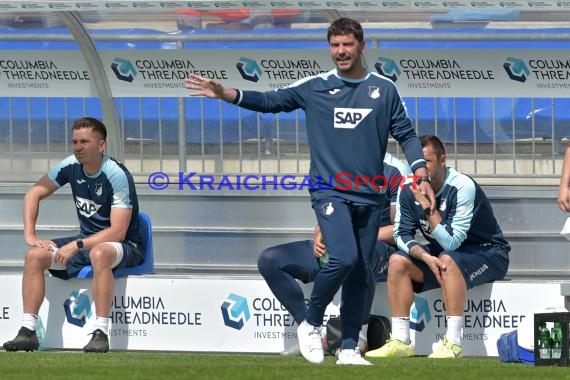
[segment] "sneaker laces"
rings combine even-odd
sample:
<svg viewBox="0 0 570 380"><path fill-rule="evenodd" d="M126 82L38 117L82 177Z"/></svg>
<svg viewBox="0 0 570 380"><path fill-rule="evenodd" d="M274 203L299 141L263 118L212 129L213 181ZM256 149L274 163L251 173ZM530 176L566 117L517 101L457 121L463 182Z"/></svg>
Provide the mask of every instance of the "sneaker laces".
<svg viewBox="0 0 570 380"><path fill-rule="evenodd" d="M368 365L372 364L362 357L361 353L358 347L353 348L355 349L347 349L341 350L342 354L342 358L340 354L338 359L342 362L336 364L347 364Z"/></svg>
<svg viewBox="0 0 570 380"><path fill-rule="evenodd" d="M362 358L361 352L358 346L356 347L352 350L349 351L351 351L351 355L357 356L361 358Z"/></svg>
<svg viewBox="0 0 570 380"><path fill-rule="evenodd" d="M323 348L323 340L321 332L320 327L316 326L314 326L312 331L309 332L308 335L310 337L310 341L308 345L309 350L311 351L318 350L322 350Z"/></svg>

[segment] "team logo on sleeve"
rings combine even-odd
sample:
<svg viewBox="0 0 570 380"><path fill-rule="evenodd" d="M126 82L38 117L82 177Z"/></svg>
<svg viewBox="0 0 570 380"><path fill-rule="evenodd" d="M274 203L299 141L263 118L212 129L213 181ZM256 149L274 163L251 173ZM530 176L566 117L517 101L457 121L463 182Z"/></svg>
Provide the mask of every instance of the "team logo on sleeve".
<svg viewBox="0 0 570 380"><path fill-rule="evenodd" d="M372 111L372 109L356 108L340 108L334 107L334 118L333 122L334 128L349 129L355 129Z"/></svg>
<svg viewBox="0 0 570 380"><path fill-rule="evenodd" d="M76 206L79 213L84 216L88 218L95 214L99 209L101 206L92 201L93 200L83 198L76 196Z"/></svg>

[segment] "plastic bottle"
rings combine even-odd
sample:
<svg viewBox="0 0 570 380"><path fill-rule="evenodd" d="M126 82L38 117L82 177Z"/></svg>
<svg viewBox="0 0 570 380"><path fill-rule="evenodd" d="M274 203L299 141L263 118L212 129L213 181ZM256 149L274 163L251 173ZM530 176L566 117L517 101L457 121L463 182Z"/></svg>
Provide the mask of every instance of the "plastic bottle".
<svg viewBox="0 0 570 380"><path fill-rule="evenodd" d="M325 250L324 254L319 258L319 262L320 268L323 268L327 266L329 261L329 255L328 250Z"/></svg>
<svg viewBox="0 0 570 380"><path fill-rule="evenodd" d="M43 351L45 348L46 334L44 325L42 320L40 316L38 316L36 323L36 334L38 338L39 342L38 352L39 351Z"/></svg>
<svg viewBox="0 0 570 380"><path fill-rule="evenodd" d="M562 333L561 326L560 322L555 322L551 332L552 346L552 353L551 355L553 359L559 359L561 358L562 346Z"/></svg>
<svg viewBox="0 0 570 380"><path fill-rule="evenodd" d="M542 359L550 359L551 357L550 333L547 327L546 328L546 323L542 322L539 326L538 338L539 348L539 357Z"/></svg>

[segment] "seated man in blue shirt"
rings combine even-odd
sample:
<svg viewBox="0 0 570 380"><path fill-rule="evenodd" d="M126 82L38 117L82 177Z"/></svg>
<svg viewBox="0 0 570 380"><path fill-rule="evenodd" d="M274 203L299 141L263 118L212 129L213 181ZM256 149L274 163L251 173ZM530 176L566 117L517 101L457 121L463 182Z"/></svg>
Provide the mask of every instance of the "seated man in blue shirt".
<svg viewBox="0 0 570 380"><path fill-rule="evenodd" d="M391 324L392 330L391 339L381 348L367 352L366 357L405 357L414 355L414 348L411 343L409 313L416 293L441 287L445 302L447 331L443 340L429 357L434 358L452 358L464 356L461 344L461 333L467 289L486 283L503 279L508 270L510 248L495 218L490 202L481 188L473 179L447 166L444 145L435 135L420 136L431 186L436 196L435 209L426 197L407 184L399 193L394 229L394 236L399 250L390 256L387 285L388 301L392 316ZM418 229L429 243L421 244L414 238Z"/></svg>
<svg viewBox="0 0 570 380"><path fill-rule="evenodd" d="M133 178L125 166L105 154L107 132L103 123L96 119L85 117L74 121L72 129L73 153L55 166L27 191L24 200L24 239L30 247L26 254L22 284L23 308L22 326L14 339L3 344L5 351L36 351L39 347L39 340L35 330L39 311L45 295L45 282L44 273L47 269L53 276L66 280L77 276L85 265L93 266L93 293L96 315L91 341L82 349L86 352L107 352L109 348L108 329L110 312L115 283L112 269L139 265L144 260L138 221L138 200ZM41 238L35 233L40 202L66 184L70 186L79 224L79 235L49 240Z"/></svg>
<svg viewBox="0 0 570 380"><path fill-rule="evenodd" d="M304 283L312 283L320 272L323 267L327 265L326 245L323 241L318 224L315 228L314 240L297 241L268 248L261 253L258 259L258 268L275 296L289 312L297 324L303 323L308 309L303 292L296 280L300 280ZM374 258L374 279L370 279L371 284L368 288L365 317L359 337L358 345L362 352L366 349L367 326L370 309L372 305L376 288L375 282L386 281L388 258L395 250L395 243L393 239L393 222L395 214L397 194L402 185L412 177L410 168L387 152L384 159L384 176L387 180L386 187L386 194L391 206L383 212L381 228L379 229Z"/></svg>

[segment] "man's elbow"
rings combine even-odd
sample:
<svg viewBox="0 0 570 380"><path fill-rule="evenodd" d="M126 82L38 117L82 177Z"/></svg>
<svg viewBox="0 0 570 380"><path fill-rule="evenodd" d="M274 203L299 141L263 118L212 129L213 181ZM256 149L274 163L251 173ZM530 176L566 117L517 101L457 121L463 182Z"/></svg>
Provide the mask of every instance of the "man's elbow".
<svg viewBox="0 0 570 380"><path fill-rule="evenodd" d="M109 237L110 241L115 242L122 242L126 240L127 231L128 230L123 228L117 229L113 229L111 226L111 233Z"/></svg>

